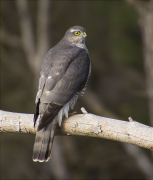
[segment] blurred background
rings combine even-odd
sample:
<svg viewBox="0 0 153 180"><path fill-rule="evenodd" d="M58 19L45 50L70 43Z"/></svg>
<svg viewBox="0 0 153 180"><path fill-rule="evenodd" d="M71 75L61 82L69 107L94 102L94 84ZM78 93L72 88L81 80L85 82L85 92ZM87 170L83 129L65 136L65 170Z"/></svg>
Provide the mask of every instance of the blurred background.
<svg viewBox="0 0 153 180"><path fill-rule="evenodd" d="M35 109L35 98L37 90L40 69L42 61L48 50L59 42L69 28L75 25L85 26L88 37L86 43L90 56L92 66L92 70L85 95L79 99L75 109L76 113L81 113L80 108L84 107L88 112L102 116L121 119L127 121L130 115L134 120L153 127L153 1L137 1L133 0L119 1L56 1L40 0L36 1L18 0L11 1L3 0L1 2L1 27L0 31L1 49L1 109L8 111L26 113L34 113ZM55 136L51 160L46 163L37 163L32 161L32 154L35 135L26 134L0 133L0 150L0 175L1 179L153 179L153 165L152 156L150 151L133 145L102 139L85 137L65 136Z"/></svg>

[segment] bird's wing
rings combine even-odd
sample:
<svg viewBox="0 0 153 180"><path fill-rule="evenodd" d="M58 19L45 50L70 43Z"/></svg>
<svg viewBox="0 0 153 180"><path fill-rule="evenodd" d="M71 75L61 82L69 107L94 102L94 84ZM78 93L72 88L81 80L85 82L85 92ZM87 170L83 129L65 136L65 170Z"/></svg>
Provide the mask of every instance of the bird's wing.
<svg viewBox="0 0 153 180"><path fill-rule="evenodd" d="M41 69L41 75L39 81L39 86L38 91L36 97L36 108L34 118L34 126L36 122L39 115L39 114L43 114L44 110L45 110L46 106L42 100L40 102L40 99L43 94L44 97L46 92L50 92L54 88L58 81L62 78L65 73L67 69L71 63L83 50L80 48L76 48L72 46L70 46L66 44L62 44L62 46L60 45L58 45L54 47L47 53L45 58L43 61ZM55 109L50 110L53 111L55 111Z"/></svg>
<svg viewBox="0 0 153 180"><path fill-rule="evenodd" d="M42 94L40 98L41 107L43 108L43 105L45 105L45 108L39 124L38 130L40 130L54 119L54 118L65 104L70 101L75 94L83 89L86 83L88 77L90 61L88 54L84 49L74 60L70 63L65 72L59 80L54 83L54 87L50 80L53 78L47 78L47 79L45 84L43 90ZM55 72L52 71L49 76L56 74L54 73L58 73L55 67ZM62 71L62 67L61 65L61 69Z"/></svg>

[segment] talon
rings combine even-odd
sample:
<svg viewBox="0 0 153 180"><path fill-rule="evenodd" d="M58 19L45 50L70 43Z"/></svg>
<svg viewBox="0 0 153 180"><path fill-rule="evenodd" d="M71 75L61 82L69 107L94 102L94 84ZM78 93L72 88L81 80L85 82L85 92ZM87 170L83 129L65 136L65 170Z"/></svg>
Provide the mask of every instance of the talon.
<svg viewBox="0 0 153 180"><path fill-rule="evenodd" d="M76 111L75 111L71 113L67 113L71 116L73 115L76 114Z"/></svg>

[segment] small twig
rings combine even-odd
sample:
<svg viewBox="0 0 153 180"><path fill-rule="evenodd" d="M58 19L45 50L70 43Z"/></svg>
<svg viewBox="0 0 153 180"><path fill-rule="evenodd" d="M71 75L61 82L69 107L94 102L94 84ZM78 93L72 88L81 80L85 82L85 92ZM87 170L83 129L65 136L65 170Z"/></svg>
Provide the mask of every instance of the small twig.
<svg viewBox="0 0 153 180"><path fill-rule="evenodd" d="M83 114L88 114L88 113L84 107L82 107L81 110Z"/></svg>
<svg viewBox="0 0 153 180"><path fill-rule="evenodd" d="M133 122L134 120L133 121L132 117L130 117L128 118L129 122Z"/></svg>

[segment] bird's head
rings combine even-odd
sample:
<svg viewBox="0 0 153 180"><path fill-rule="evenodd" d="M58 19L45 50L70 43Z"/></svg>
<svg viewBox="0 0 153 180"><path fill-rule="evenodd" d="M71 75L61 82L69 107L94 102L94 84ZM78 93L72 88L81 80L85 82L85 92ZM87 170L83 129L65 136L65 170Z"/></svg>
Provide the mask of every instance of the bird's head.
<svg viewBox="0 0 153 180"><path fill-rule="evenodd" d="M70 30L69 28L65 34L64 38L65 38L70 42L76 45L81 47L81 46L85 44L85 39L86 41L87 36L85 28L84 28L80 26L73 26L75 27L71 27Z"/></svg>

